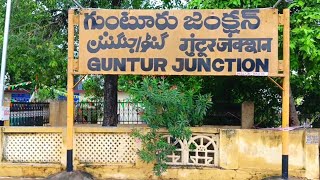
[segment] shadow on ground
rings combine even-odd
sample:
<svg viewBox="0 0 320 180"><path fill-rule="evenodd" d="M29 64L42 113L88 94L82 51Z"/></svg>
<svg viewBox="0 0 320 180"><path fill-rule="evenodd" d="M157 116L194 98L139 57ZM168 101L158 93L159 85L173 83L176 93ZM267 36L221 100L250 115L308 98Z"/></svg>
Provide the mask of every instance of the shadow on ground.
<svg viewBox="0 0 320 180"><path fill-rule="evenodd" d="M61 172L50 176L44 179L47 180L94 180L93 176L91 174L81 171L77 171L69 172L63 171L65 172Z"/></svg>

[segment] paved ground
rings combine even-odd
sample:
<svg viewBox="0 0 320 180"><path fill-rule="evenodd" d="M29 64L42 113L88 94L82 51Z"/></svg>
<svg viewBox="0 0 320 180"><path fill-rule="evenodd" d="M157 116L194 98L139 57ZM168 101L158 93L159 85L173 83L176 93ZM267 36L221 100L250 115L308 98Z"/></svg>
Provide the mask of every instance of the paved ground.
<svg viewBox="0 0 320 180"><path fill-rule="evenodd" d="M20 178L16 177L18 178L8 177L0 177L0 180L42 180L45 178Z"/></svg>
<svg viewBox="0 0 320 180"><path fill-rule="evenodd" d="M44 178L20 178L4 177L0 177L0 180L44 180ZM264 180L282 180L281 178L277 177L272 177L263 179ZM306 178L304 178L289 178L289 180L302 180ZM110 180L118 180L116 179L107 179Z"/></svg>

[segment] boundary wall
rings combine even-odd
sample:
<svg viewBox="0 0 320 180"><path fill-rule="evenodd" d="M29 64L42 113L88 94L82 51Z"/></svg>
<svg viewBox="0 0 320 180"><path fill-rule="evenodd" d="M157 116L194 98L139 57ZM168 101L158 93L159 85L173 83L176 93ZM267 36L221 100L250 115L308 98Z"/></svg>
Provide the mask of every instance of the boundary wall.
<svg viewBox="0 0 320 180"><path fill-rule="evenodd" d="M189 141L176 142L177 151L169 157L169 170L162 175L161 179L233 179L260 179L268 176L281 175L281 131L242 129L227 127L220 127L204 126L192 128L193 136ZM142 131L147 131L148 127L79 127L75 126L74 131L74 166L76 170L82 170L92 174L97 178L102 179L114 178L123 179L159 179L152 173L152 165L142 162L136 154L141 145L140 141L129 136L133 129L138 128ZM0 154L1 158L0 167L0 176L7 177L44 177L65 170L66 166L66 128L62 127L0 127ZM290 131L289 140L289 176L304 177L308 179L319 179L319 129L300 130ZM195 149L187 149L192 143Z"/></svg>

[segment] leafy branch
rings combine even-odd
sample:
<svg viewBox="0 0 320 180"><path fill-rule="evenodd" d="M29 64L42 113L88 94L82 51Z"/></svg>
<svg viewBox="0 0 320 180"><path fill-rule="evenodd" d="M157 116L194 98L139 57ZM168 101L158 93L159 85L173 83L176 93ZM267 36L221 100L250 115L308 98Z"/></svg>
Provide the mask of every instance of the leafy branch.
<svg viewBox="0 0 320 180"><path fill-rule="evenodd" d="M141 102L140 114L142 119L146 122L151 129L148 133L143 133L137 130L133 132L132 136L141 139L142 143L142 148L138 153L138 154L142 160L148 163L155 162L154 171L157 176L161 175L168 167L166 163L168 155L173 153L175 146L167 142L163 135L159 131L160 128L164 128L168 130L169 135L175 139L179 139L181 140L190 138L192 133L190 129L190 126L202 125L202 120L211 104L211 96L207 94L205 95L196 94L193 89L184 89L175 85L169 84L166 79L163 79L155 77L145 77L142 81L135 84L129 91L135 102Z"/></svg>

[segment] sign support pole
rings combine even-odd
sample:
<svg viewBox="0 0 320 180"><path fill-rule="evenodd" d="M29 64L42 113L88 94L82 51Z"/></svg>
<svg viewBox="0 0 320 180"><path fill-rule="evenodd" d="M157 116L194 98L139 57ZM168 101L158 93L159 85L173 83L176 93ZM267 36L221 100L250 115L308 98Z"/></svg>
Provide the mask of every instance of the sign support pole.
<svg viewBox="0 0 320 180"><path fill-rule="evenodd" d="M283 80L282 101L282 129L283 127L282 134L282 178L284 179L288 179L288 172L289 150L289 132L286 128L290 127L289 126L289 99L290 77L290 25L290 10L288 9L284 9L283 12L284 21L283 32L283 58L284 72L283 70L284 76Z"/></svg>
<svg viewBox="0 0 320 180"><path fill-rule="evenodd" d="M3 42L2 57L1 67L0 84L0 107L3 114L3 103L4 91L5 75L6 67L7 49L8 44L9 28L10 23L11 5L11 0L7 0L6 5L6 14L5 19L4 36ZM5 120L4 117L0 117L0 119L1 121Z"/></svg>
<svg viewBox="0 0 320 180"><path fill-rule="evenodd" d="M74 11L75 10L71 9L68 12L68 62L67 93L67 172L72 172L73 170L73 137L74 131L73 133L74 119L74 94L73 90L74 82L73 70L74 56L74 20L73 22L74 15Z"/></svg>

